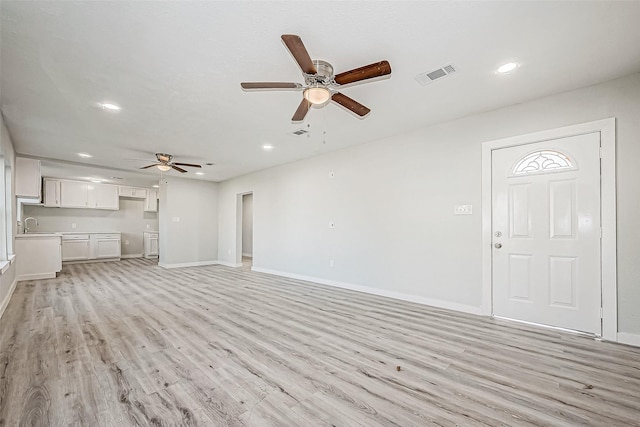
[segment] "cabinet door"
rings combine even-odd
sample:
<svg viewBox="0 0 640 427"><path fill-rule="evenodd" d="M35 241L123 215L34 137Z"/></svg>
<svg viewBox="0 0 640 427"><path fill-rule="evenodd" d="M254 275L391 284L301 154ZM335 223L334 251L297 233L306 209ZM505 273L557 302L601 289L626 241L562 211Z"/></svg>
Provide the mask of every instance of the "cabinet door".
<svg viewBox="0 0 640 427"><path fill-rule="evenodd" d="M95 258L120 258L121 254L121 248L120 239L102 239L98 238L95 242L96 246Z"/></svg>
<svg viewBox="0 0 640 427"><path fill-rule="evenodd" d="M157 190L147 190L147 196L145 200L144 211L147 212L157 212L157 208L158 204L157 199Z"/></svg>
<svg viewBox="0 0 640 427"><path fill-rule="evenodd" d="M30 159L28 158L16 157L15 182L16 197L35 198L41 199L41 181L40 160Z"/></svg>
<svg viewBox="0 0 640 427"><path fill-rule="evenodd" d="M45 207L60 207L60 180L44 179L44 198L43 202Z"/></svg>
<svg viewBox="0 0 640 427"><path fill-rule="evenodd" d="M60 207L83 208L88 208L88 184L84 182L72 181L60 181Z"/></svg>
<svg viewBox="0 0 640 427"><path fill-rule="evenodd" d="M154 238L153 237L149 238L149 251L148 255L155 256L157 256L159 252L158 251L158 238Z"/></svg>
<svg viewBox="0 0 640 427"><path fill-rule="evenodd" d="M62 240L62 260L65 261L81 260L85 260L89 259L89 239L85 240Z"/></svg>
<svg viewBox="0 0 640 427"><path fill-rule="evenodd" d="M90 206L99 209L119 210L119 202L118 187L110 184L94 184L89 187L90 188L89 192Z"/></svg>

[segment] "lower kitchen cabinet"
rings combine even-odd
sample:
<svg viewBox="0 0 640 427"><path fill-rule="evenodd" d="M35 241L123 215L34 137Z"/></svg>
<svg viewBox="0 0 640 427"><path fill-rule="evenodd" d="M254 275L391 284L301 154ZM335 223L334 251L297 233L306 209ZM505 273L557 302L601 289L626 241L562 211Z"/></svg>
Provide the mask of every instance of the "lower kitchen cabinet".
<svg viewBox="0 0 640 427"><path fill-rule="evenodd" d="M151 258L158 257L159 253L159 234L156 232L144 232L144 254L145 258Z"/></svg>
<svg viewBox="0 0 640 427"><path fill-rule="evenodd" d="M88 260L90 256L90 239L88 234L74 234L72 235L63 235L62 240L62 261L71 261Z"/></svg>
<svg viewBox="0 0 640 427"><path fill-rule="evenodd" d="M121 255L121 237L120 233L64 233L62 239L62 261L82 261L112 259L120 259Z"/></svg>

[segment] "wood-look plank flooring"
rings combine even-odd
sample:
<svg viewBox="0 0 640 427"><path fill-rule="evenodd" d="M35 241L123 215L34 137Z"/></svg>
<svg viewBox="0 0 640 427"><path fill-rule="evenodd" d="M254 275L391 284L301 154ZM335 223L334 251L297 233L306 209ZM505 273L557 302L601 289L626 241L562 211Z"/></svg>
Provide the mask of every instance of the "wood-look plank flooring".
<svg viewBox="0 0 640 427"><path fill-rule="evenodd" d="M370 426L580 425L619 426L640 425L640 348L595 341L586 337L465 314L238 269L216 266L166 270L145 259L118 262L66 265L57 279L20 282L0 324L0 426L180 426Z"/></svg>

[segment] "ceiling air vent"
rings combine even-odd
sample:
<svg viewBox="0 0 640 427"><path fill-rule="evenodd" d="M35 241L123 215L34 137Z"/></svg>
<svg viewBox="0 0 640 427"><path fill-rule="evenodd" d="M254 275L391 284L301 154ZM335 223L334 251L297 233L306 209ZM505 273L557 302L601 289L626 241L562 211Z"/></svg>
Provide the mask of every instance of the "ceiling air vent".
<svg viewBox="0 0 640 427"><path fill-rule="evenodd" d="M303 135L308 133L308 131L304 129L300 129L293 132L292 131L292 135L299 136Z"/></svg>
<svg viewBox="0 0 640 427"><path fill-rule="evenodd" d="M436 80L447 76L456 72L457 71L454 65L450 64L442 67L438 69L431 71L422 73L416 76L415 78L420 84L424 86L429 84Z"/></svg>

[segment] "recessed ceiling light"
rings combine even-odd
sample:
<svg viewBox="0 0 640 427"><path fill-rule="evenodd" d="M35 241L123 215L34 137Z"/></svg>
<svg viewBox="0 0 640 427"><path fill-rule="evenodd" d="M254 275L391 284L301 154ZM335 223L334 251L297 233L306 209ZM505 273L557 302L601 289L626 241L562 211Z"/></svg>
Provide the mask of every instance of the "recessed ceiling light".
<svg viewBox="0 0 640 427"><path fill-rule="evenodd" d="M100 106L104 109L115 111L120 110L121 108L121 107L115 104L109 103L100 103Z"/></svg>
<svg viewBox="0 0 640 427"><path fill-rule="evenodd" d="M195 172L196 175L204 175L204 172Z"/></svg>
<svg viewBox="0 0 640 427"><path fill-rule="evenodd" d="M264 144L262 147L264 151L269 151L273 150L274 146L270 144Z"/></svg>
<svg viewBox="0 0 640 427"><path fill-rule="evenodd" d="M102 179L92 178L89 180L94 183L102 183L103 181Z"/></svg>
<svg viewBox="0 0 640 427"><path fill-rule="evenodd" d="M159 185L157 184L155 184L151 186L154 188L159 188Z"/></svg>
<svg viewBox="0 0 640 427"><path fill-rule="evenodd" d="M497 72L501 74L505 74L510 72L514 70L519 67L519 64L515 62L510 62L505 64L504 64L497 69Z"/></svg>
<svg viewBox="0 0 640 427"><path fill-rule="evenodd" d="M93 157L93 156L87 153L83 153L83 152L81 153L77 153L78 156L85 158L89 158Z"/></svg>

